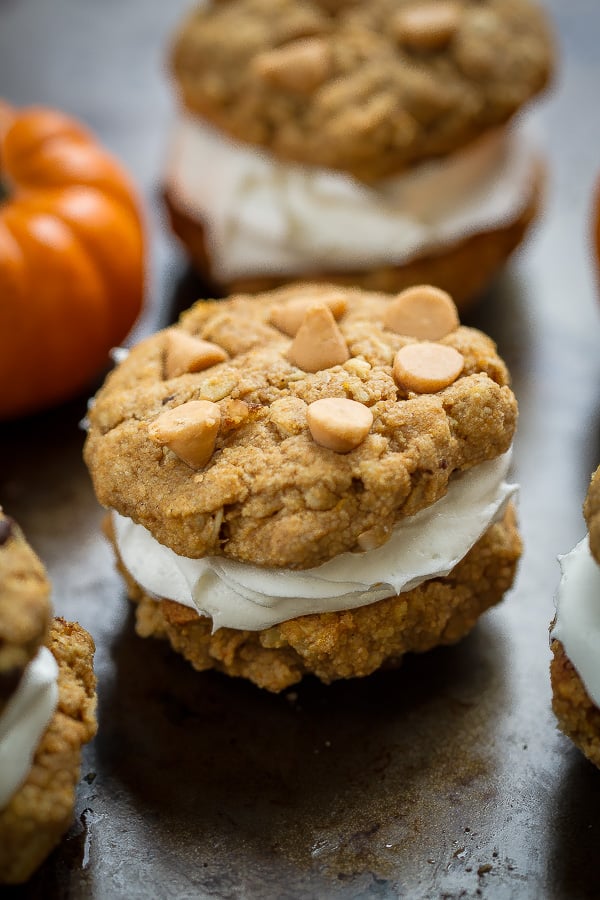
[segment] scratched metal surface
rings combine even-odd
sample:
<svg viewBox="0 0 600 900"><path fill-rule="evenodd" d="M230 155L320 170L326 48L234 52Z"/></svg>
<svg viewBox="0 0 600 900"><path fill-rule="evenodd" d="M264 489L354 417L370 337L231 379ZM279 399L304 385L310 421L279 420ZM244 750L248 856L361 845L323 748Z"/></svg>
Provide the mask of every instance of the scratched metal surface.
<svg viewBox="0 0 600 900"><path fill-rule="evenodd" d="M512 369L521 412L514 470L522 485L520 515L526 547L515 590L460 645L408 660L400 670L326 688L310 680L279 698L217 675L198 675L159 642L138 640L110 552L99 532L100 516L81 457L83 397L56 412L0 428L0 497L8 512L18 519L50 570L57 613L80 620L96 638L100 734L85 754L73 829L28 885L4 893L18 898L197 898L522 897L569 898L597 896L596 867L600 774L557 732L550 708L548 630L559 573L556 556L572 547L584 532L581 505L590 473L600 460L600 310L588 244L591 189L600 164L600 115L598 108L600 8L596 0L551 1L563 57L556 88L534 114L550 173L546 211L537 231L470 321L492 334ZM152 252L148 307L136 337L166 323L201 291L167 236L159 200L160 172L173 105L163 64L165 42L187 3L138 0L83 3L79 0L0 0L0 92L15 103L52 102L86 119L135 174L147 201Z"/></svg>

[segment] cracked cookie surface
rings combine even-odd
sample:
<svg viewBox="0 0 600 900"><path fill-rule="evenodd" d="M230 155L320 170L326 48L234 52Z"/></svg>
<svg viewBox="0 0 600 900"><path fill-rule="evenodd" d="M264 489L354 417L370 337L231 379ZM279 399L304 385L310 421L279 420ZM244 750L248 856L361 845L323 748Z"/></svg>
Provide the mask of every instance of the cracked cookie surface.
<svg viewBox="0 0 600 900"><path fill-rule="evenodd" d="M463 355L463 370L453 383L435 393L412 394L397 385L392 371L396 352L416 339L386 329L383 321L392 297L326 285L294 285L256 297L237 296L221 302L200 302L183 315L178 326L143 340L108 378L91 411L85 455L100 503L144 525L159 542L188 557L220 555L264 566L310 568L347 550L362 550L364 534L388 534L396 521L434 503L445 494L451 475L501 455L511 445L518 412L506 369L492 341L479 331L461 326L438 341ZM312 373L290 363L288 354L294 339L271 324L276 308L301 301L325 305L333 299L343 300L346 309L335 325L350 354L346 362ZM154 443L148 431L162 414L195 401L208 401L220 407L220 428L210 460L199 472L191 468L171 448ZM348 453L335 452L314 442L306 418L310 403L327 398L349 399L367 406L374 421L364 440ZM202 371L165 378L165 351L173 330L219 345L229 358Z"/></svg>
<svg viewBox="0 0 600 900"><path fill-rule="evenodd" d="M198 6L187 18L174 41L172 64L185 107L240 140L269 149L276 157L347 172L366 183L391 175L424 160L449 154L488 130L506 123L523 104L546 86L552 67L553 47L543 9L528 0L376 0L367 4L344 0L231 0Z"/></svg>

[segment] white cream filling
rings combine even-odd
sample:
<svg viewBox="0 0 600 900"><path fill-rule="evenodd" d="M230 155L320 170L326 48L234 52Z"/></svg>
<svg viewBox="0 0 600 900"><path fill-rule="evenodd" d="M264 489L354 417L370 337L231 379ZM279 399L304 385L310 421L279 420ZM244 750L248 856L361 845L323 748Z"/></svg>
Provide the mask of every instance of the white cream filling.
<svg viewBox="0 0 600 900"><path fill-rule="evenodd" d="M35 658L29 663L14 693L0 716L0 810L4 809L28 775L40 740L56 709L58 702L58 666L49 648L41 647Z"/></svg>
<svg viewBox="0 0 600 900"><path fill-rule="evenodd" d="M510 451L499 458L479 465L452 480L445 496L433 505L399 523L384 546L362 553L344 553L317 567L301 570L264 568L221 557L185 558L157 542L146 528L113 512L116 543L126 568L145 591L156 597L170 599L197 610L202 615L212 618L214 631L223 626L243 630L261 630L302 615L356 608L411 589L428 579L448 574L503 511L518 487L505 481L511 457Z"/></svg>
<svg viewBox="0 0 600 900"><path fill-rule="evenodd" d="M592 701L600 708L600 567L590 552L589 541L587 535L569 554L559 557L562 575L556 599L556 620L551 636L562 643L566 653L580 676Z"/></svg>
<svg viewBox="0 0 600 900"><path fill-rule="evenodd" d="M205 226L214 275L222 280L251 275L270 274L293 275L320 270L356 270L383 265L398 265L459 242L472 235L516 220L531 197L535 159L534 144L522 128L504 129L489 134L449 157L424 163L403 174L368 186L336 171L280 162L265 152L234 141L189 114L182 114L176 127L167 160L166 185L177 205Z"/></svg>

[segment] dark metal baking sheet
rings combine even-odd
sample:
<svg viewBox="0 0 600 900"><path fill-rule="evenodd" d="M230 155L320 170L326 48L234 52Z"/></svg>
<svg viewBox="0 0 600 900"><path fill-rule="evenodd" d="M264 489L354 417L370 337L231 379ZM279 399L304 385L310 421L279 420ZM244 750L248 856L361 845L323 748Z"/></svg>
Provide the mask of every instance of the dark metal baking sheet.
<svg viewBox="0 0 600 900"><path fill-rule="evenodd" d="M599 52L600 7L595 0L551 1L562 57L556 88L532 115L548 163L549 187L544 218L527 244L469 321L492 334L511 368L521 411L514 470L521 485L520 518L526 547L514 591L461 644L407 660L399 670L325 688L311 679L278 697L215 674L198 675L162 643L137 639L120 579L99 529L101 519L81 457L84 397L55 412L0 427L0 498L50 568L56 612L81 621L96 638L100 731L85 753L73 829L28 885L4 893L19 898L393 898L575 898L598 896L597 855L600 800L600 774L557 732L550 706L548 630L559 573L556 555L570 549L584 533L581 505L591 471L600 460L600 303L588 244L592 187L600 169ZM135 173L147 200L152 261L148 306L136 337L166 323L201 290L168 237L159 199L160 175L173 103L163 65L169 34L189 3L154 0L84 3L79 0L4 0L0 5L0 92L15 103L52 102L84 118Z"/></svg>

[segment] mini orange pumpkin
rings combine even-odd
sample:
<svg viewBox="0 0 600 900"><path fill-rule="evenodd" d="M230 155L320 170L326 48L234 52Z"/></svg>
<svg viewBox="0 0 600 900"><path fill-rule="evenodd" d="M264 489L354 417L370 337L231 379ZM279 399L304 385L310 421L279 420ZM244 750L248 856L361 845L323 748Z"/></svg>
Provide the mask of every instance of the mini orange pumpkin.
<svg viewBox="0 0 600 900"><path fill-rule="evenodd" d="M44 409L78 394L107 363L110 348L119 344L127 334L141 309L144 283L144 252L142 227L133 188L123 169L83 126L71 118L55 110L34 107L17 112L4 104L0 105L0 365L0 420Z"/></svg>
<svg viewBox="0 0 600 900"><path fill-rule="evenodd" d="M600 178L598 178L593 191L591 209L591 234L592 256L595 269L597 287L600 287Z"/></svg>

